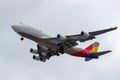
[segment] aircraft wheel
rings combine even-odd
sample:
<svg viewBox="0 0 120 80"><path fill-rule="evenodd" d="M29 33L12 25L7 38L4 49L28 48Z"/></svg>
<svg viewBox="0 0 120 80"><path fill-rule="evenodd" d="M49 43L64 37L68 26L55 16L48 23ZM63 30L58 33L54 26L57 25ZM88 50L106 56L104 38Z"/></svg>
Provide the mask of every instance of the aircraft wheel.
<svg viewBox="0 0 120 80"><path fill-rule="evenodd" d="M64 54L64 48L62 47L60 47L60 51L58 51L62 54Z"/></svg>
<svg viewBox="0 0 120 80"><path fill-rule="evenodd" d="M47 56L50 57L52 56L51 53L48 53Z"/></svg>
<svg viewBox="0 0 120 80"><path fill-rule="evenodd" d="M54 54L57 56L60 56L60 54L58 53Z"/></svg>
<svg viewBox="0 0 120 80"><path fill-rule="evenodd" d="M57 55L58 56L60 56L59 52Z"/></svg>
<svg viewBox="0 0 120 80"><path fill-rule="evenodd" d="M64 51L61 51L61 54L64 54Z"/></svg>
<svg viewBox="0 0 120 80"><path fill-rule="evenodd" d="M23 36L21 39L22 40L24 40Z"/></svg>

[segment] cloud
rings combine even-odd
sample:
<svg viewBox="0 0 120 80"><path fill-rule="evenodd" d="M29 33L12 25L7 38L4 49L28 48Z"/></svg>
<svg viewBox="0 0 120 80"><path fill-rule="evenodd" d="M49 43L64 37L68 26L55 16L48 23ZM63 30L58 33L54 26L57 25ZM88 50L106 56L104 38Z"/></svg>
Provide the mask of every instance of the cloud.
<svg viewBox="0 0 120 80"><path fill-rule="evenodd" d="M114 51L113 52L104 56L100 57L100 59L91 61L89 62L84 62L84 58L78 58L70 56L66 54L62 55L59 57L54 57L45 63L39 62L32 60L32 54L29 53L29 50L32 46L32 48L36 48L36 43L26 39L22 42L19 40L20 36L15 33L10 27L12 24L16 24L20 22L33 26L35 28L42 30L52 36L56 36L59 33L63 35L72 34L77 34L84 30L85 31L92 31L106 28L118 25L119 26L120 25L119 21L120 21L120 11L119 1L117 0L90 0L92 1L84 0L30 0L32 1L26 0L12 0L8 1L4 0L4 1L0 0L0 16L1 14L0 23L0 37L1 35L0 44L0 75L1 75L0 79L5 80L22 80L27 80L25 79L31 80L35 79L38 80L42 79L43 80L67 80L65 79L74 80L82 79L85 80L94 80L99 79L97 80L105 79L114 80L112 79L119 80L119 73L120 66L119 61L120 61L119 57L120 53L119 49L120 45L119 36L120 33L119 30L108 33L97 37L95 40L86 42L87 43L80 43L80 47L84 48L95 41L97 41L101 43L100 50L112 49Z"/></svg>

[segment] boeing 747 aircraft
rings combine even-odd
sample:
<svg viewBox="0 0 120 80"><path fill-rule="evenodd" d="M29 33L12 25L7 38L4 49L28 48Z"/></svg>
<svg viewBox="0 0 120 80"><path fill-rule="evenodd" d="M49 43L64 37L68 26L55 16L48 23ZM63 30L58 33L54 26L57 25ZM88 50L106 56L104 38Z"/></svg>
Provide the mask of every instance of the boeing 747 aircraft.
<svg viewBox="0 0 120 80"><path fill-rule="evenodd" d="M47 60L49 60L51 57L57 55L55 56L60 56L60 54L64 54L65 53L73 56L80 57L84 57L85 59L85 61L89 61L93 59L98 59L99 57L100 56L110 52L112 51L110 50L98 52L99 44L98 42L94 42L94 43L90 45L86 48L85 49L77 48L76 45L78 45L77 41L83 42L97 38L96 37L96 36L107 32L112 31L117 29L117 27L108 28L108 29L101 30L90 32L87 33L83 31L80 34L72 35L63 36L59 34L58 33L56 37L51 37L48 35L39 30L37 30L27 25L23 24L18 24L20 25L13 25L11 26L13 30L19 34L21 36L21 40L24 40L24 38L27 38L37 43L37 49L32 49L31 47L30 52L34 54L33 57L34 60L36 60L44 62Z"/></svg>

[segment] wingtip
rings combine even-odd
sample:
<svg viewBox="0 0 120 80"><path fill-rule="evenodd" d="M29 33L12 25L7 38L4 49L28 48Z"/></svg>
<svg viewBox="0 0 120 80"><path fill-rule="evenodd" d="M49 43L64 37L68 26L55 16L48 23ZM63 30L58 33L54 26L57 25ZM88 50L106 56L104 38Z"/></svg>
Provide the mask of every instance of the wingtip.
<svg viewBox="0 0 120 80"><path fill-rule="evenodd" d="M112 50L108 50L108 52L112 52Z"/></svg>
<svg viewBox="0 0 120 80"><path fill-rule="evenodd" d="M119 27L115 26L117 27L113 27L114 31L115 30Z"/></svg>

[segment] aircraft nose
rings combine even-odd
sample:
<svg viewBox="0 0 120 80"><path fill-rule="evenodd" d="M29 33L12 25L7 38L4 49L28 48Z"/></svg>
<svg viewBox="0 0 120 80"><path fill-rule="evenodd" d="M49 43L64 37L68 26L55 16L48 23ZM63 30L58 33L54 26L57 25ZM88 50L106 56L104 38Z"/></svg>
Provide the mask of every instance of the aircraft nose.
<svg viewBox="0 0 120 80"><path fill-rule="evenodd" d="M16 27L15 26L15 25L12 25L11 27L14 31Z"/></svg>
<svg viewBox="0 0 120 80"><path fill-rule="evenodd" d="M25 34L27 30L28 32L29 28L24 25L11 25L11 27L14 31L18 33L21 32L25 32Z"/></svg>
<svg viewBox="0 0 120 80"><path fill-rule="evenodd" d="M14 25L11 26L14 31L18 32L19 31L18 26Z"/></svg>

